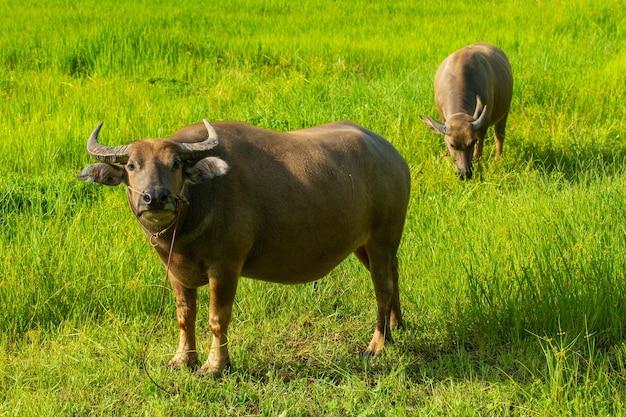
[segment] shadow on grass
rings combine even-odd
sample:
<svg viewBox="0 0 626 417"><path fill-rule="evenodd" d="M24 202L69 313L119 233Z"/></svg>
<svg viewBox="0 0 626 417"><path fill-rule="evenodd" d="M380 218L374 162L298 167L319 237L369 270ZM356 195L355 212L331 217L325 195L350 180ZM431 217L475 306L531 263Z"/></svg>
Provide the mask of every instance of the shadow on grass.
<svg viewBox="0 0 626 417"><path fill-rule="evenodd" d="M476 165L475 179L479 179L488 171L501 169L509 173L521 174L532 171L537 171L543 174L548 178L556 178L565 180L572 183L585 182L596 179L611 177L622 174L626 171L626 143L616 140L608 140L602 143L572 144L565 146L551 142L537 143L515 138L506 142L503 153L503 160L493 165L495 146L491 143L485 145L485 155Z"/></svg>

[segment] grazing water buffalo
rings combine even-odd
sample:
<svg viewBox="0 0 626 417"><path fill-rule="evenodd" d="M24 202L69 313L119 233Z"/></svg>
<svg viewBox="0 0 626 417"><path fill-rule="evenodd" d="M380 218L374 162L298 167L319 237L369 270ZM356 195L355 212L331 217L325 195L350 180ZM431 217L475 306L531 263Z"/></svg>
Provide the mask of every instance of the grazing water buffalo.
<svg viewBox="0 0 626 417"><path fill-rule="evenodd" d="M475 43L459 50L447 57L438 68L434 82L435 104L442 123L437 122L431 117L420 117L433 132L444 135L448 152L452 157L456 166L457 174L463 179L472 177L472 154L474 160L478 160L482 154L484 137L489 126L494 125L494 132L496 147L496 160L500 158L505 137L506 122L512 97L513 82L511 69L506 55L497 47L483 43Z"/></svg>
<svg viewBox="0 0 626 417"><path fill-rule="evenodd" d="M210 287L210 327L213 339L209 357L198 373L220 375L230 362L227 341L227 332L239 276L287 284L310 282L322 277L353 252L371 273L378 309L375 332L365 352L366 357L379 355L386 341L392 341L391 328L402 324L399 296L397 254L409 198L410 176L406 162L387 140L363 127L347 122L339 122L297 131L279 133L237 122L219 122L212 125L205 120L201 123L182 128L167 139L146 139L123 146L102 146L97 140L102 123L92 133L87 145L88 153L100 162L88 166L79 174L78 179L110 185L125 184L131 210L164 264L169 263L169 279L177 301L177 316L180 333L178 350L168 364L174 367L197 364L195 327L197 288L208 283ZM174 235L172 254L168 256Z"/></svg>

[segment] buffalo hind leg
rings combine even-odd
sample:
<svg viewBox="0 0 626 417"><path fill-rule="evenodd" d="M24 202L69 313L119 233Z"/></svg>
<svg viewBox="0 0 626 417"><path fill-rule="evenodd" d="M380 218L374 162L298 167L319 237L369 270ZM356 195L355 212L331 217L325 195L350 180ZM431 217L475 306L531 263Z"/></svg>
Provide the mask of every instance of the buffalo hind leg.
<svg viewBox="0 0 626 417"><path fill-rule="evenodd" d="M402 324L402 319L399 300L397 265L397 259L394 250L371 239L362 249L360 248L355 252L358 258L367 266L363 260L367 259L377 301L377 319L375 331L371 341L364 353L366 359L378 356L383 349L385 342L393 342L391 331L393 326ZM365 251L366 257L362 252Z"/></svg>
<svg viewBox="0 0 626 417"><path fill-rule="evenodd" d="M392 273L393 293L391 302L390 323L391 329L402 328L403 324L399 295L399 286L398 261L397 256L394 255L394 261L392 265ZM363 246L360 247L354 252L356 256L361 262L370 273L370 269L369 258L367 252Z"/></svg>
<svg viewBox="0 0 626 417"><path fill-rule="evenodd" d="M205 376L210 375L216 377L221 376L224 370L230 365L230 361L228 349L227 333L232 314L232 311L238 280L236 275L225 279L213 277L210 278L210 301L209 322L212 335L212 343L208 359L203 365L198 372L198 376Z"/></svg>
<svg viewBox="0 0 626 417"><path fill-rule="evenodd" d="M177 306L176 314L180 332L179 335L179 342L177 351L174 357L169 361L168 366L178 368L182 366L193 367L198 363L198 357L196 347L195 325L196 317L196 310L197 290L184 287L170 274L170 281L174 294L176 298Z"/></svg>
<svg viewBox="0 0 626 417"><path fill-rule="evenodd" d="M499 160L501 156L504 142L506 134L506 125L508 114L494 125L494 135L496 147L496 151L495 160Z"/></svg>
<svg viewBox="0 0 626 417"><path fill-rule="evenodd" d="M394 287L393 292L391 303L390 325L392 330L396 328L402 329L404 326L401 310L399 294L399 283L398 260L397 255L394 255L394 260L392 266L392 282Z"/></svg>

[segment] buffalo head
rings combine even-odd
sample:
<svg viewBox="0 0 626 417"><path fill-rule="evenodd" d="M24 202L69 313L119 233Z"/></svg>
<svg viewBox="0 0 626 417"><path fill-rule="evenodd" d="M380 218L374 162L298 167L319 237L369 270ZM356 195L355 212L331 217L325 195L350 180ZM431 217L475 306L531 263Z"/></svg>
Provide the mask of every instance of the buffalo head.
<svg viewBox="0 0 626 417"><path fill-rule="evenodd" d="M435 133L445 135L445 140L447 151L453 159L456 167L457 174L463 179L471 179L473 170L472 163L472 159L474 155L474 150L478 137L478 131L484 127L487 119L487 106L484 106L478 96L476 97L477 103L473 117L465 113L456 113L448 116L444 124L435 120L430 116L427 117L421 116L422 121Z"/></svg>
<svg viewBox="0 0 626 417"><path fill-rule="evenodd" d="M193 143L182 143L166 139L148 139L121 146L104 146L97 142L102 123L95 128L87 143L87 150L93 158L102 162L87 166L78 176L79 180L94 182L113 186L126 183L129 203L133 212L141 224L150 232L158 232L171 224L175 219L178 201L185 201L185 187L189 184L197 184L226 173L228 166L221 158L208 156L211 150L219 144L219 136L209 121L203 120L209 135L204 141Z"/></svg>

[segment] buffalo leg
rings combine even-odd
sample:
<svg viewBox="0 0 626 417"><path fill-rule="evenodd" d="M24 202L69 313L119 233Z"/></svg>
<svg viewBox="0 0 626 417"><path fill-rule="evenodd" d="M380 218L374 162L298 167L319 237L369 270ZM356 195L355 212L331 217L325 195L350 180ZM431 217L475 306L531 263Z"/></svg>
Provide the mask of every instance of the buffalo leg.
<svg viewBox="0 0 626 417"><path fill-rule="evenodd" d="M179 343L177 352L173 358L169 361L168 365L175 368L185 365L189 367L193 367L197 363L198 359L196 348L195 323L196 319L196 310L197 290L187 288L180 284L175 278L170 275L170 281L177 303L177 319L180 331L179 336Z"/></svg>
<svg viewBox="0 0 626 417"><path fill-rule="evenodd" d="M401 316L399 308L399 297L396 297L397 283L394 284L393 267L395 260L395 253L383 245L371 240L365 246L369 261L370 270L375 292L377 304L377 320L375 332L369 345L364 354L366 359L371 356L375 357L379 355L384 346L385 342L393 342L391 331L391 324L392 304L395 310L393 314L395 321L401 320Z"/></svg>
<svg viewBox="0 0 626 417"><path fill-rule="evenodd" d="M392 329L397 328L403 328L403 322L400 304L399 291L399 281L398 264L398 260L397 256L394 256L394 260L392 266L392 274L393 292L391 302L390 325Z"/></svg>
<svg viewBox="0 0 626 417"><path fill-rule="evenodd" d="M502 151L504 141L506 134L506 125L508 114L501 120L495 124L494 129L494 133L496 148L496 153L495 158L496 160L500 159Z"/></svg>
<svg viewBox="0 0 626 417"><path fill-rule="evenodd" d="M482 156L483 151L484 139L485 138L487 129L485 128L481 128L481 129L477 131L477 137L475 146L474 150L473 159L474 161L478 161Z"/></svg>
<svg viewBox="0 0 626 417"><path fill-rule="evenodd" d="M209 322L212 335L212 343L210 352L207 360L198 372L199 376L210 375L219 377L226 367L230 365L230 361L227 343L227 333L232 314L232 310L238 281L236 274L235 276L226 279L210 278L210 301Z"/></svg>
<svg viewBox="0 0 626 417"><path fill-rule="evenodd" d="M394 256L394 262L392 265L392 274L393 292L391 301L390 322L390 326L392 330L396 327L402 327L403 325L399 296L399 284L398 263L397 256ZM359 247L354 253L369 272L370 268L369 258L364 247Z"/></svg>

